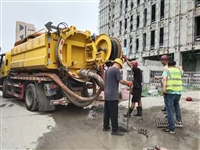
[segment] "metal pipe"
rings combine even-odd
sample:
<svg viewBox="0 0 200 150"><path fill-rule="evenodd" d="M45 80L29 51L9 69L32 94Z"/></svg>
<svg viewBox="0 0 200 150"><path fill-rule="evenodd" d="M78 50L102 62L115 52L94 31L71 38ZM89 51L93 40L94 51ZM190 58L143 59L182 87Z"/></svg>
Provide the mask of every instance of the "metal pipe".
<svg viewBox="0 0 200 150"><path fill-rule="evenodd" d="M102 91L101 87L96 94L90 97L84 97L80 96L73 92L64 84L63 83L57 75L49 73L40 73L42 74L38 74L34 76L45 76L50 78L60 86L61 88L62 89L68 94L73 97L79 102L86 102L93 101L99 96Z"/></svg>

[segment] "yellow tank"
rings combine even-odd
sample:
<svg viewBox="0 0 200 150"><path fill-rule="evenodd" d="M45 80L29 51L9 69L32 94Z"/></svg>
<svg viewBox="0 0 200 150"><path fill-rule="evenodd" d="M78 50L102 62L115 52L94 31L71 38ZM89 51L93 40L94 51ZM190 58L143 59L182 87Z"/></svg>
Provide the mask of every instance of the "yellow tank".
<svg viewBox="0 0 200 150"><path fill-rule="evenodd" d="M82 79L79 75L78 76L80 69L95 68L104 64L107 60L112 59L112 60L118 57L121 57L121 47L119 41L115 38L111 38L105 34L100 34L102 35L97 36L94 41L92 37L90 31L86 30L85 32L77 30L75 26L71 26L68 28L66 28L60 31L60 34L56 33L51 33L46 31L41 34L41 31L34 34L21 41L18 41L12 49L11 52L11 59L10 66L11 70L17 71L24 70L30 71L34 70L40 70L44 71L57 70L62 66L73 78Z"/></svg>

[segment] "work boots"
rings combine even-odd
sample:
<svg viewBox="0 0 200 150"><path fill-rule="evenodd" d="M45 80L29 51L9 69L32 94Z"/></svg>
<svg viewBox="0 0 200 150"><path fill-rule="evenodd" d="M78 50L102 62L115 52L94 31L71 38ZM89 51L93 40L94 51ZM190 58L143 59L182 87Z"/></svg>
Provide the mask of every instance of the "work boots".
<svg viewBox="0 0 200 150"><path fill-rule="evenodd" d="M129 118L132 112L134 110L130 108L129 109L126 114L123 114L124 117L128 117L129 115Z"/></svg>
<svg viewBox="0 0 200 150"><path fill-rule="evenodd" d="M142 116L142 107L137 107L137 114L133 115L136 116Z"/></svg>

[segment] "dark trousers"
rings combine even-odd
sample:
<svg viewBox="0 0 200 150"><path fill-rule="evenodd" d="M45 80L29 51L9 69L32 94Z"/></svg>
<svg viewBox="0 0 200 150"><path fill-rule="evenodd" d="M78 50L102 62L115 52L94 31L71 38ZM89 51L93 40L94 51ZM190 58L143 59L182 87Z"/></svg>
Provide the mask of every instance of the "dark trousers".
<svg viewBox="0 0 200 150"><path fill-rule="evenodd" d="M113 131L117 131L118 129L118 100L108 101L105 100L104 107L104 128L108 128L109 126L109 122L111 118L112 130Z"/></svg>

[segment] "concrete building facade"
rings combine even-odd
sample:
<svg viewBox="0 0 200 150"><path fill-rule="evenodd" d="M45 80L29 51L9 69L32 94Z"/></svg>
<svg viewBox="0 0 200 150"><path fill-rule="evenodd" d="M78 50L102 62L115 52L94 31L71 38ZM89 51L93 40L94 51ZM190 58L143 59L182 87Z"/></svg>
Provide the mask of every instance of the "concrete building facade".
<svg viewBox="0 0 200 150"><path fill-rule="evenodd" d="M128 58L134 60L136 59L139 63L141 69L142 67L144 78L144 82L148 83L150 81L151 71L160 71L164 69L160 62L160 55L167 54L178 63L176 65L182 65L185 72L190 71L196 72L200 71L200 0L100 0L99 7L99 32L108 34L108 35L116 37L121 41L122 46L128 50ZM124 78L128 78L129 70L130 70L125 64L125 68L123 71Z"/></svg>

